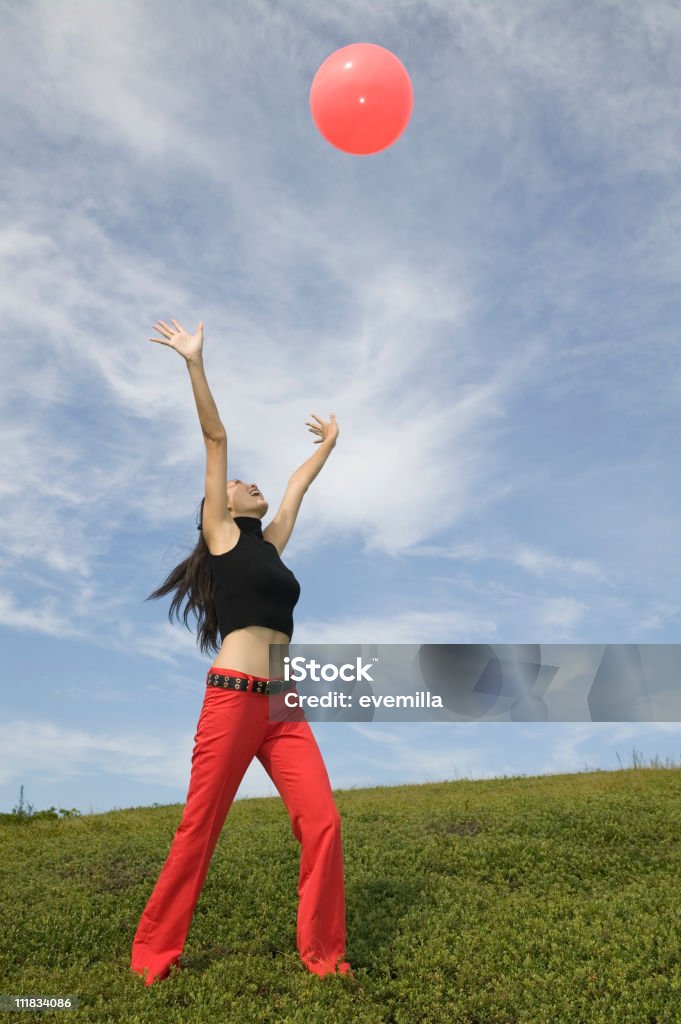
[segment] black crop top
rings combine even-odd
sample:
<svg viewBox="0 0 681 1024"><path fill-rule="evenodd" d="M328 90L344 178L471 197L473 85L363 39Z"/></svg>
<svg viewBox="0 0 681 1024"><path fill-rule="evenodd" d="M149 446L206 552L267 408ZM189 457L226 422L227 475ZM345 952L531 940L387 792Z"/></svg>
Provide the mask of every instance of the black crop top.
<svg viewBox="0 0 681 1024"><path fill-rule="evenodd" d="M293 634L293 609L299 598L301 588L293 573L283 563L275 546L263 539L261 519L249 516L238 516L234 519L241 532L236 546L218 556L209 552L212 571L212 591L218 624L222 638L234 630L256 625L274 629L286 634L290 640Z"/></svg>

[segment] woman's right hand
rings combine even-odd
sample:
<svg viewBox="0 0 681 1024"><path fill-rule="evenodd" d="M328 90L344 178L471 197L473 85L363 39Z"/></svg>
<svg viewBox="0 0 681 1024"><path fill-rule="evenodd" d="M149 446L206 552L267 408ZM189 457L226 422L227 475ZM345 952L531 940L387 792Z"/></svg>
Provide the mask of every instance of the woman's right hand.
<svg viewBox="0 0 681 1024"><path fill-rule="evenodd" d="M164 341L158 338L149 338L148 340L169 346L179 352L187 362L202 354L203 342L203 322L200 322L194 335L189 335L176 320L170 320L175 326L175 330L160 320L152 326L165 337Z"/></svg>

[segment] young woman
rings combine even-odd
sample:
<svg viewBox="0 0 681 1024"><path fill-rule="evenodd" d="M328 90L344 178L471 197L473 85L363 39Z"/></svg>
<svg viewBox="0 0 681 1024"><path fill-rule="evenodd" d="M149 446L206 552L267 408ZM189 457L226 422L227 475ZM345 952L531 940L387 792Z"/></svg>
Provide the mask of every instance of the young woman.
<svg viewBox="0 0 681 1024"><path fill-rule="evenodd" d="M175 330L161 320L153 327L164 337L148 339L175 349L186 360L206 446L206 478L199 540L193 553L172 572L151 599L176 590L169 617L188 594L184 621L192 608L196 609L202 650L217 649L218 627L223 641L210 670L194 742L190 782L184 812L160 875L139 922L132 946L131 969L144 977L146 986L167 977L179 959L217 840L241 780L256 755L280 793L290 817L292 831L302 848L298 889L297 945L302 963L312 974L353 973L345 957L345 899L340 817L334 801L325 765L310 726L300 709L286 719L282 711L284 694L296 686L269 674L269 644L289 644L293 631L292 611L300 595L300 585L280 557L292 531L303 495L326 461L339 433L334 414L329 423L308 424L321 447L292 475L279 510L264 532L261 523L269 505L255 484L227 478L227 437L203 370L203 323L191 337L174 319ZM284 720L270 720L270 699L280 702L276 713ZM265 853L261 869L272 867Z"/></svg>

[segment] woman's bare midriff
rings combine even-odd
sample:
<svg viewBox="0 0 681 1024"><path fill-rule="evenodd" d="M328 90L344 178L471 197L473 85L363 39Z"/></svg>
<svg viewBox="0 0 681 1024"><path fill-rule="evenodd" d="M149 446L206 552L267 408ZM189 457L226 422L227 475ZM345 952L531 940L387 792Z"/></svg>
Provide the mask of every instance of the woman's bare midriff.
<svg viewBox="0 0 681 1024"><path fill-rule="evenodd" d="M290 639L287 634L267 627L251 626L232 631L224 639L220 650L211 668L233 669L246 675L253 675L265 677L283 677L283 657L287 656ZM285 648L271 652L277 659L271 668L270 664L270 644L286 645Z"/></svg>

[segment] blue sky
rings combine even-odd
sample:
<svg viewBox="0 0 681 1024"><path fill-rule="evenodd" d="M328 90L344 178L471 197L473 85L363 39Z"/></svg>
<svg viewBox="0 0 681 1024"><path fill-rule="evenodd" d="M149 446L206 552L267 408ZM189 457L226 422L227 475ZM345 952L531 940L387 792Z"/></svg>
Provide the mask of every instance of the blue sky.
<svg viewBox="0 0 681 1024"><path fill-rule="evenodd" d="M195 727L210 665L183 624L167 622L169 600L143 601L195 544L206 457L188 374L179 354L148 342L155 320L204 321L206 374L229 436L229 476L258 482L274 515L290 475L316 449L304 421L336 412L339 442L306 496L284 559L301 583L295 643L676 644L681 634L680 329L681 11L676 3L398 2L187 4L45 0L2 6L0 294L3 365L0 410L2 720L0 724L0 805L7 811L19 800L84 811L185 801ZM638 753L681 760L681 723L411 723L314 723L333 788L616 768ZM374 42L395 52L410 73L415 102L409 127L394 146L370 157L343 154L319 136L309 112L309 87L321 62L351 42ZM277 793L256 760L241 783L239 798Z"/></svg>

